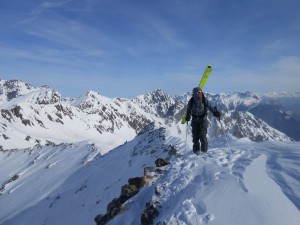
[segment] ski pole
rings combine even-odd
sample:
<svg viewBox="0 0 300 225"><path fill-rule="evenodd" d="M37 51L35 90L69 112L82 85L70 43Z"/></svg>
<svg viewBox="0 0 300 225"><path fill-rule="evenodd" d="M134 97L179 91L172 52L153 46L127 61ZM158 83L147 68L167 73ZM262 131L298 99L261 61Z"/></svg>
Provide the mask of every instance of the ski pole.
<svg viewBox="0 0 300 225"><path fill-rule="evenodd" d="M187 149L187 141L188 127L188 121L186 121L186 125L187 123L186 128L186 135L185 144L186 152L188 152ZM186 107L187 109L188 101L188 95L186 92Z"/></svg>
<svg viewBox="0 0 300 225"><path fill-rule="evenodd" d="M221 127L223 131L227 144L228 148L232 154L230 146L229 145L229 144L225 130L221 121L220 122L220 118L219 117L219 121L221 125Z"/></svg>
<svg viewBox="0 0 300 225"><path fill-rule="evenodd" d="M186 127L186 132L185 145L186 150L187 148L187 140L188 126L188 121L185 123L187 124Z"/></svg>

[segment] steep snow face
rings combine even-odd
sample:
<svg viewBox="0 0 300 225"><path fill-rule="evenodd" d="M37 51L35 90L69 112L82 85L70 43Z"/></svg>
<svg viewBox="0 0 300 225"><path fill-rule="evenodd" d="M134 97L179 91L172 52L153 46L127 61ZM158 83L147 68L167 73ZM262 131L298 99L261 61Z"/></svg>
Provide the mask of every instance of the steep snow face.
<svg viewBox="0 0 300 225"><path fill-rule="evenodd" d="M74 173L100 154L98 149L94 145L90 145L85 142L72 144L51 145L29 149L19 150L0 153L1 168L0 175L0 201L6 204L6 207L1 210L0 223L3 224L2 222L9 217L13 217L39 204L41 201L46 200L48 209L51 209L59 199L60 195L57 191L72 175ZM48 219L44 214L43 219L44 220ZM27 224L23 221L20 221L20 224Z"/></svg>
<svg viewBox="0 0 300 225"><path fill-rule="evenodd" d="M119 196L123 185L128 183L128 179L143 175L145 167L154 166L154 161L158 158L169 158L170 164L160 168L165 172L155 175L139 193L124 203L123 211L109 222L109 224L140 224L141 216L147 203L153 204L157 209L159 213L154 219L153 224L209 224L213 225L234 224L272 224L276 225L289 224L297 224L300 218L300 192L299 188L300 182L299 175L294 171L299 171L300 167L298 162L300 157L298 142L281 143L277 142L270 142L254 143L247 139L229 139L229 149L223 140L216 140L211 144L207 155L195 156L190 149L192 137L188 136L187 147L181 139L174 137L165 129L156 129L152 127L132 140L101 156L98 149L94 146L86 143L51 145L33 149L5 152L0 152L0 177L2 185L0 199L1 203L6 206L0 212L0 223L4 225L23 224L41 224L50 225L68 224L79 225L83 224L92 225L96 223L92 219L100 213L105 213L108 204L115 198ZM171 149L175 150L170 154Z"/></svg>

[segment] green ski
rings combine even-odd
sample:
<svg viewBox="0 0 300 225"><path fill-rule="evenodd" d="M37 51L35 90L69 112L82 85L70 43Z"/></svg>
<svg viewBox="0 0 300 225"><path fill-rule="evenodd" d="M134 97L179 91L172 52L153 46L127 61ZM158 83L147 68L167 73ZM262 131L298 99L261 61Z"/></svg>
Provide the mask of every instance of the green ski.
<svg viewBox="0 0 300 225"><path fill-rule="evenodd" d="M210 65L208 65L205 70L203 75L199 83L199 87L202 91L203 89L205 84L208 78L209 77L212 70L212 66ZM182 118L181 123L184 124L186 123L186 114L184 114Z"/></svg>
<svg viewBox="0 0 300 225"><path fill-rule="evenodd" d="M212 70L212 66L210 65L209 64L206 68L206 69L199 84L199 88L202 90L203 89L206 82L208 78L209 77Z"/></svg>

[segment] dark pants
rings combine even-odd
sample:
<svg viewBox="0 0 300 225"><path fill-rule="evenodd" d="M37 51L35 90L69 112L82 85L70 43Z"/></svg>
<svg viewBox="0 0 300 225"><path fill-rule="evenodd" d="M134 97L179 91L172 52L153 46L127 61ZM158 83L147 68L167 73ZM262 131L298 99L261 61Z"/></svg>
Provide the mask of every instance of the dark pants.
<svg viewBox="0 0 300 225"><path fill-rule="evenodd" d="M192 120L191 126L192 126L193 147L193 149L194 152L200 151L200 146L199 139L201 143L201 151L203 152L207 152L208 148L208 143L206 135L207 134L208 122L206 118L205 118L201 120Z"/></svg>

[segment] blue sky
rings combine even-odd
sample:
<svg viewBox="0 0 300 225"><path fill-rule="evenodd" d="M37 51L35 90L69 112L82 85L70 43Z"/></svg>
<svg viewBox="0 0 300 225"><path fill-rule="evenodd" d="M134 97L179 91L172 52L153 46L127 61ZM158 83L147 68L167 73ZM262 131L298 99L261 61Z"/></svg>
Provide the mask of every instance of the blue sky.
<svg viewBox="0 0 300 225"><path fill-rule="evenodd" d="M123 97L130 98L160 88L171 94L182 94L197 85L206 65L213 64L213 71L205 87L205 91L214 93L242 91L264 92L271 91L300 91L300 0L229 0L225 1L219 0L102 0L56 0L48 1L28 0L24 1L12 0L0 0L0 78L5 79L19 78L35 86L48 85L66 97L77 97L90 89L109 97Z"/></svg>

